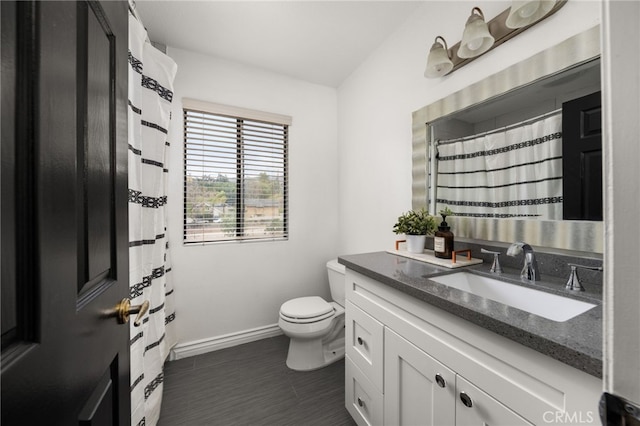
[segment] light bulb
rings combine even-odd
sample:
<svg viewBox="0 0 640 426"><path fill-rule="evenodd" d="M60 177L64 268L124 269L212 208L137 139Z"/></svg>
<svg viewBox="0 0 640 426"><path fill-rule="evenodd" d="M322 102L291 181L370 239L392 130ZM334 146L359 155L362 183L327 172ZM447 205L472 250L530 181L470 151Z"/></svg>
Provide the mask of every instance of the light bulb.
<svg viewBox="0 0 640 426"><path fill-rule="evenodd" d="M504 23L508 28L515 29L531 25L547 16L556 6L559 0L513 0L510 10L509 15Z"/></svg>
<svg viewBox="0 0 640 426"><path fill-rule="evenodd" d="M445 75L451 71L453 67L446 43L446 42L441 36L437 36L432 46L427 59L427 65L425 71L424 76L428 78L436 78ZM438 42L438 39L442 40L442 44Z"/></svg>
<svg viewBox="0 0 640 426"><path fill-rule="evenodd" d="M530 2L518 10L518 15L522 18L528 18L534 14L538 10L539 6L539 2Z"/></svg>
<svg viewBox="0 0 640 426"><path fill-rule="evenodd" d="M468 19L464 29L461 43L457 53L459 58L470 58L478 56L490 49L494 42L494 38L491 34L482 14L482 11L478 8L473 8L472 13Z"/></svg>
<svg viewBox="0 0 640 426"><path fill-rule="evenodd" d="M472 40L467 43L467 47L468 49L473 51L477 50L481 47L483 43L483 39L481 38L477 38Z"/></svg>

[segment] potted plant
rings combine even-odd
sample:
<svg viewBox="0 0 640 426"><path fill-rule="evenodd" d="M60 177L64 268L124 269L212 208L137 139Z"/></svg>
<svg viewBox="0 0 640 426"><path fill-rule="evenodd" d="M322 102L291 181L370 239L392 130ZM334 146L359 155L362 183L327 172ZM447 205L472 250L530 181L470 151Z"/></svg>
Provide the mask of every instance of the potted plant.
<svg viewBox="0 0 640 426"><path fill-rule="evenodd" d="M432 235L436 228L436 222L433 216L429 215L425 208L418 210L412 210L405 213L398 217L397 223L393 226L393 232L397 234L405 234L407 241L407 251L414 253L422 253L425 246L426 235Z"/></svg>

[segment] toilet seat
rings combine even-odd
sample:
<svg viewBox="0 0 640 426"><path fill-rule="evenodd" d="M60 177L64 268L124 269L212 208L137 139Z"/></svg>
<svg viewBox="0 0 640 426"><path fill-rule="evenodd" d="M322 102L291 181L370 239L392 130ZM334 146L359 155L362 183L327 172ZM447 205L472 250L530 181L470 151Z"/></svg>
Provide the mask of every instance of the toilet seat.
<svg viewBox="0 0 640 426"><path fill-rule="evenodd" d="M335 310L333 306L320 297L315 296L303 297L290 300L284 303L281 307L280 312L280 316L284 321L301 324L318 322L331 317L335 314Z"/></svg>

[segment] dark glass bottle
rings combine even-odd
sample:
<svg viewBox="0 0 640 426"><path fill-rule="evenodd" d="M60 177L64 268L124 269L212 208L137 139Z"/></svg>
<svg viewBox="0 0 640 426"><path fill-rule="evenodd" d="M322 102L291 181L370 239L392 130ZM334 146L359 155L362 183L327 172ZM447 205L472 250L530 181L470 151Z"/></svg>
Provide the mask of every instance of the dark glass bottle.
<svg viewBox="0 0 640 426"><path fill-rule="evenodd" d="M443 220L434 235L434 253L437 258L452 259L452 253L454 249L454 234L450 230L450 228L445 220L446 220L446 216L442 214Z"/></svg>

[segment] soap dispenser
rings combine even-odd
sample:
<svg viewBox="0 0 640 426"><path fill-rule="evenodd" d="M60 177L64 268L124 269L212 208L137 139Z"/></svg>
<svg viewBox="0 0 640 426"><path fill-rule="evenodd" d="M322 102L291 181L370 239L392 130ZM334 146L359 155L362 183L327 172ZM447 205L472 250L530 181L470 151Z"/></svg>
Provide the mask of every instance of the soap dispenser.
<svg viewBox="0 0 640 426"><path fill-rule="evenodd" d="M450 231L450 227L446 221L446 216L452 214L451 210L447 208L439 212L443 219L434 235L434 255L439 258L450 259L452 258L452 253L454 249L454 234Z"/></svg>

